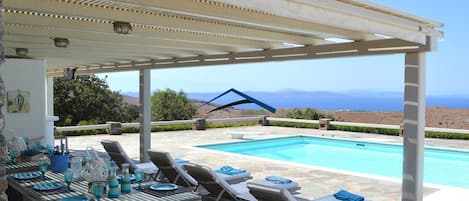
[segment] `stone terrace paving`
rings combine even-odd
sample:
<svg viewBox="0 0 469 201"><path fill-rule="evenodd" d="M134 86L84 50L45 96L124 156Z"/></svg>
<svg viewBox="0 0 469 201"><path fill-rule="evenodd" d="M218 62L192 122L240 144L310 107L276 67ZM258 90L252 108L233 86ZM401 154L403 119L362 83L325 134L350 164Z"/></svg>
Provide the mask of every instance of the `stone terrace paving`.
<svg viewBox="0 0 469 201"><path fill-rule="evenodd" d="M345 189L365 196L375 201L396 201L401 199L401 180L375 177L354 175L325 170L317 167L280 162L264 159L255 159L251 157L196 148L192 147L196 145L240 141L232 138L225 132L234 131L262 132L266 134L255 138L268 138L286 136L297 134L306 134L329 137L336 137L378 142L402 143L402 137L335 131L278 127L249 126L251 127L239 127L216 129L210 129L203 131L190 130L152 133L152 149L168 151L175 157L186 159L192 162L208 166L214 169L227 164L249 170L256 180L271 175L280 175L297 181L302 188L299 196L310 199L333 193L340 189ZM131 158L138 159L139 155L139 134L124 134L122 135L101 135L91 136L69 137L69 145L71 150L83 150L89 146L104 152L100 139L118 140ZM445 200L458 200L469 197L469 189L444 188L432 186L425 186L424 191L424 201ZM465 149L469 148L469 141L455 140L426 139L426 146L446 147L450 148Z"/></svg>

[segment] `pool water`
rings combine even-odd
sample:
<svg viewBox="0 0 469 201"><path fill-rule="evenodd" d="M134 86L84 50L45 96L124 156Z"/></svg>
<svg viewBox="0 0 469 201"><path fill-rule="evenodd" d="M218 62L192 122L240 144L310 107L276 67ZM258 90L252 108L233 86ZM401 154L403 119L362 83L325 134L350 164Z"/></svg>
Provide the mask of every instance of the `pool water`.
<svg viewBox="0 0 469 201"><path fill-rule="evenodd" d="M255 140L242 142L206 145L199 146L199 147L216 150L252 156L324 167L336 169L396 178L402 178L403 147L398 145L375 143L347 140L305 136L288 137L262 140ZM430 148L425 148L424 157L424 182L429 183L458 187L469 188L469 151L460 151Z"/></svg>

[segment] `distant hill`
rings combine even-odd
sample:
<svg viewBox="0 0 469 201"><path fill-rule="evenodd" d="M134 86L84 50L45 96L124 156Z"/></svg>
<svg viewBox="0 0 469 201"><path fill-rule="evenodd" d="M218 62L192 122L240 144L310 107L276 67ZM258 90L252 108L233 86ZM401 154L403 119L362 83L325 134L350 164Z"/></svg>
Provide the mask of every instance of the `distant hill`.
<svg viewBox="0 0 469 201"><path fill-rule="evenodd" d="M138 107L139 103L139 98L131 96L126 95L122 95L124 102L125 102L131 105L137 105Z"/></svg>
<svg viewBox="0 0 469 201"><path fill-rule="evenodd" d="M430 107L426 109L426 126L429 127L451 128L460 129L469 129L469 110L465 109L454 109L439 107ZM324 111L331 114L336 118L340 119L347 122L355 122L366 123L385 124L398 125L402 122L403 116L403 112L368 112L346 111Z"/></svg>
<svg viewBox="0 0 469 201"><path fill-rule="evenodd" d="M319 109L324 112L332 114L335 118L349 122L355 122L385 124L397 125L401 123L403 115L402 110L403 101L401 96L397 93L386 93L381 97L377 94L372 94L368 97L364 97L363 103L355 103L361 106L368 106L362 110L345 109L354 106L354 101L358 101L357 96L367 93L346 94L323 92L282 91L284 92L245 92L248 94L277 108L276 114L272 114L264 110L261 110L258 106L251 104L247 107L228 108L208 114L207 112L221 105L216 103L210 104L200 107L206 101L220 94L216 93L188 93L191 100L198 108L198 116L209 118L223 118L262 115L284 117L292 109L279 107L278 102L285 101L283 104L293 104L289 108L297 107L299 108L310 107ZM435 127L465 129L469 129L469 98L428 97L426 115L427 127ZM134 97L128 95L124 95L124 100L131 104L137 105L139 101ZM235 95L221 100L224 104L230 101L241 99ZM308 104L298 104L292 99L303 97ZM386 110L389 106L389 101L395 101L391 104L401 105L396 108L391 106L394 110ZM328 100L329 107L319 107ZM309 100L314 98L325 99L321 101ZM451 105L457 108L452 108L444 105ZM446 106L444 107L434 107L437 106Z"/></svg>
<svg viewBox="0 0 469 201"><path fill-rule="evenodd" d="M237 109L231 107L220 110L211 113L207 113L211 110L221 105L211 103L203 106L201 106L207 102L193 99L191 99L192 103L196 105L197 109L197 113L199 117L212 118L226 118L235 117L250 116L254 116L247 112L247 114L243 114L243 110ZM125 102L132 105L139 105L139 98L127 95L122 95Z"/></svg>

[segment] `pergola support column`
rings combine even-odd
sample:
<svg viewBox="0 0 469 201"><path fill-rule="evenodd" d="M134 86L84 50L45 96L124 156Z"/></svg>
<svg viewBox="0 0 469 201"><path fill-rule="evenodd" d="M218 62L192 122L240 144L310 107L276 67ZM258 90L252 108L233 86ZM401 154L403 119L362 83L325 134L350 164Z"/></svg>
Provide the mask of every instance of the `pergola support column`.
<svg viewBox="0 0 469 201"><path fill-rule="evenodd" d="M54 115L54 78L53 76L47 76L46 80L46 84L47 102L46 100L47 106L47 115L52 116Z"/></svg>
<svg viewBox="0 0 469 201"><path fill-rule="evenodd" d="M140 131L140 162L149 162L149 157L146 151L151 148L151 102L150 104L151 98L151 89L150 85L151 73L149 69L139 70L139 80L140 84L139 89L139 99L140 105L139 109Z"/></svg>
<svg viewBox="0 0 469 201"><path fill-rule="evenodd" d="M422 201L423 193L423 179L424 145L424 141L425 135L424 131L425 125L425 52L416 52L414 53L407 53L405 56L405 74L404 105L404 118L403 122L404 132L403 170L402 189L402 201Z"/></svg>

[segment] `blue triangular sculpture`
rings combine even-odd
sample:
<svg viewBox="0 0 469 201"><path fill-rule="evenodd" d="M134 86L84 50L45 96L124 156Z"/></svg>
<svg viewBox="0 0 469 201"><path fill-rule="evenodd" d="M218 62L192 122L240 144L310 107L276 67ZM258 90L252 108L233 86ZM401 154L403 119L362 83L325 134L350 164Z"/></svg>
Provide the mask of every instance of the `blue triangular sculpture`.
<svg viewBox="0 0 469 201"><path fill-rule="evenodd" d="M200 107L204 106L225 95L228 93L233 92L242 97L246 99L237 101L224 105L218 107L208 112L209 113L228 107L242 104L251 103L257 104L259 106L267 110L272 113L275 113L276 109L258 100L239 91L233 88L232 88L212 99L201 106Z"/></svg>

